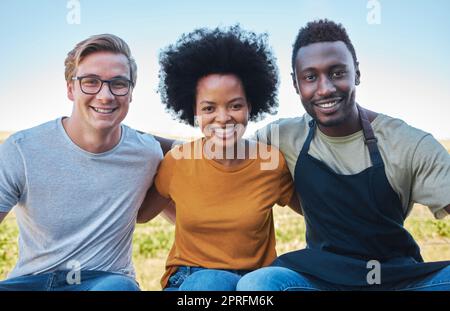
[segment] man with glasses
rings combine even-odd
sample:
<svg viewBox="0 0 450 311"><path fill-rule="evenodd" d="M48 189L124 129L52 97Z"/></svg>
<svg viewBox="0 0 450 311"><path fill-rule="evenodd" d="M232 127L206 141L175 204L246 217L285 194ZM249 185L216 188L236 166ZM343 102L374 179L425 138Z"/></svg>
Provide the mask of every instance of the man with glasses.
<svg viewBox="0 0 450 311"><path fill-rule="evenodd" d="M65 59L65 74L68 98L73 102L72 114L14 134L0 148L0 222L14 206L19 229L19 260L5 281L0 282L0 290L140 290L133 273L131 242L138 210L153 180L157 167L163 156L160 144L150 135L141 133L121 124L127 114L137 76L137 68L127 44L115 35L96 35L78 43Z"/></svg>
<svg viewBox="0 0 450 311"><path fill-rule="evenodd" d="M80 81L80 87L83 93L90 95L95 95L99 93L103 86L103 83L108 83L110 92L116 96L126 96L129 92L130 88L133 84L133 82L126 78L118 77L108 80L103 80L97 77L87 76L82 77L73 77L72 80L76 80Z"/></svg>

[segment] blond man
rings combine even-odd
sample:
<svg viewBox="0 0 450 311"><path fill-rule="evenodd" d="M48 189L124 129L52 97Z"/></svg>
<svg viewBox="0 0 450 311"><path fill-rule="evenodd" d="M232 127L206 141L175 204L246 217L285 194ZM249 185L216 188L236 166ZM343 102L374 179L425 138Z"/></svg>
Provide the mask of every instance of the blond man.
<svg viewBox="0 0 450 311"><path fill-rule="evenodd" d="M65 61L65 74L68 98L73 102L72 114L14 134L0 148L0 222L14 206L19 230L19 260L5 281L0 282L0 290L139 290L132 263L132 238L138 210L153 179L163 155L160 144L153 136L136 131L121 123L128 111L137 77L137 67L127 44L117 36L107 34L93 36L79 43L69 52Z"/></svg>

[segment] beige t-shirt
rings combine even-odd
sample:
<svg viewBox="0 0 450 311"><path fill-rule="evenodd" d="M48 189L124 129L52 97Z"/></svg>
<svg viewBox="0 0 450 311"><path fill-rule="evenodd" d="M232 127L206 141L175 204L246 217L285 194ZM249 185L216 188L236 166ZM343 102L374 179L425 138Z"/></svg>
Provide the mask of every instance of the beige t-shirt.
<svg viewBox="0 0 450 311"><path fill-rule="evenodd" d="M444 148L432 135L408 125L402 120L380 114L370 123L378 140L378 145L385 167L387 178L393 189L399 196L406 215L410 213L414 203L418 203L428 206L435 217L439 219L445 217L447 213L444 208L450 203L450 155ZM364 142L362 130L346 137L328 137L317 128L315 137L311 143L309 151L310 155L323 162L337 173L349 175L358 173L371 166L369 151ZM301 117L278 120L255 132L258 140L278 147L285 157L290 171L293 177L297 159L309 131L308 123L312 118L306 114Z"/></svg>

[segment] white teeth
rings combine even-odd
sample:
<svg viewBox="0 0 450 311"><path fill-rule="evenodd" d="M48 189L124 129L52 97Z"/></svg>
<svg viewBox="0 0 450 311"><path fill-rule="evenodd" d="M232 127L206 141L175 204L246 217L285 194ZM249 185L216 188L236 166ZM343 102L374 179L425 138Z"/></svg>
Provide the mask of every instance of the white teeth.
<svg viewBox="0 0 450 311"><path fill-rule="evenodd" d="M332 101L334 102L329 102L321 104L318 104L319 107L324 108L330 108L335 106L338 102L339 101Z"/></svg>
<svg viewBox="0 0 450 311"><path fill-rule="evenodd" d="M234 134L235 128L233 127L227 127L226 129L218 128L213 131L215 131L215 135L222 138L227 137L228 137Z"/></svg>
<svg viewBox="0 0 450 311"><path fill-rule="evenodd" d="M100 113L109 114L107 113L111 113L116 109L105 109L92 107L96 112Z"/></svg>
<svg viewBox="0 0 450 311"><path fill-rule="evenodd" d="M335 102L331 102L327 103L318 105L324 108L328 108L332 107L337 103Z"/></svg>

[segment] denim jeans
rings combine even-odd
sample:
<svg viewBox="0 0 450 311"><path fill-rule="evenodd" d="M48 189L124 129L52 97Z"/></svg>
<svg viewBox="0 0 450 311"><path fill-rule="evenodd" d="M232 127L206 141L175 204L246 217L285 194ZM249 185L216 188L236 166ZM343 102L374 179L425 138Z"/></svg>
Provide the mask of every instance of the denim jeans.
<svg viewBox="0 0 450 311"><path fill-rule="evenodd" d="M170 276L165 291L235 291L238 282L242 276L251 271L252 270L227 270L209 269L198 267L180 266L177 271Z"/></svg>
<svg viewBox="0 0 450 311"><path fill-rule="evenodd" d="M80 271L79 278L73 277L73 272L65 270L33 275L22 276L5 280L0 282L0 291L139 291L139 285L133 278L122 274L100 271Z"/></svg>
<svg viewBox="0 0 450 311"><path fill-rule="evenodd" d="M331 290L335 291L342 290L360 290L371 291L375 290L390 291L450 291L450 266L447 267L437 272L424 277L410 280L399 283L374 285L362 287L356 287L339 285L326 282L310 276L301 274L289 269L281 267L267 267L256 270L242 277L237 284L237 291L318 291Z"/></svg>

